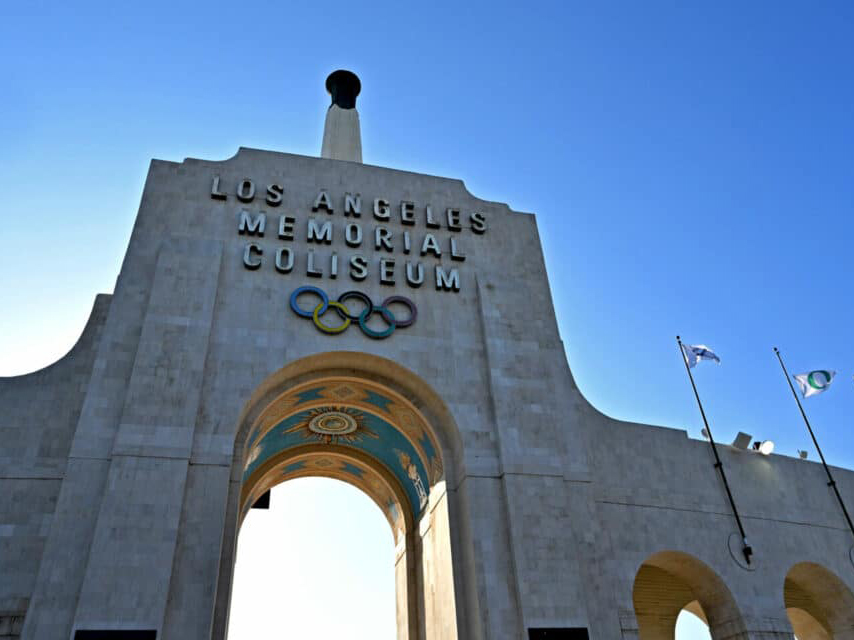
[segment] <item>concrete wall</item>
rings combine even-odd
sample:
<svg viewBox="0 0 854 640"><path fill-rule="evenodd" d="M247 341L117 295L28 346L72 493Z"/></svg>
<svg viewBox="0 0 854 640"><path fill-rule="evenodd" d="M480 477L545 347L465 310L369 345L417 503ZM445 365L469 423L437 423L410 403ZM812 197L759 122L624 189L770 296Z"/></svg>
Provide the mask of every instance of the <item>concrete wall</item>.
<svg viewBox="0 0 854 640"><path fill-rule="evenodd" d="M474 197L457 181L344 162L244 149L227 161L153 162L126 258L112 299L99 297L89 326L74 351L54 366L30 376L0 381L0 492L13 498L0 504L0 619L25 616L22 638L67 638L82 628L155 628L163 638L221 638L225 627L236 529L244 411L277 371L327 352L369 354L398 364L393 374L441 425L447 484L447 507L423 529L424 610L433 612L422 633L429 638L524 638L528 627L589 627L592 638L638 637L632 590L640 568L658 551L682 552L698 560L728 586L749 637L789 635L782 588L789 569L797 562L814 562L833 571L848 588L854 587L850 535L816 464L777 456L766 457L724 448L723 457L758 562L746 571L733 557L727 544L735 526L706 443L688 439L683 431L613 421L590 407L573 384L557 329L534 217ZM334 337L288 310L289 293L308 283L336 295L357 288L377 302L392 294L409 296L418 306L418 321L385 340L371 340L354 326ZM424 206L429 203L440 220L449 206L461 211L462 230L426 227ZM437 291L432 276L435 265L459 269L461 291ZM305 238L309 218L334 223L332 244L308 244ZM237 233L241 210L268 216L264 237ZM403 262L421 260L426 282L415 289L404 283ZM355 252L368 259L370 274L363 282L350 279L347 260ZM374 228L382 223L396 238L393 252L374 247ZM361 224L364 245L351 249L342 238L346 222ZM380 284L378 260L396 259L396 285ZM344 193L362 194L361 218L343 216ZM425 232L435 233L443 257L417 255ZM273 266L277 249L292 248L296 263L289 274ZM278 215L294 216L294 240L278 239ZM389 222L374 219L373 199L386 198L393 208ZM250 177L258 190L252 203L237 200L237 186ZM244 267L244 254L250 241L262 249L260 268ZM263 202L269 182L284 186L278 207ZM399 202L415 202L415 225L400 222ZM326 275L313 278L305 273L309 247ZM841 492L854 496L854 473L838 470ZM334 211L311 210L320 190L328 191ZM475 211L485 216L486 232L476 234L467 215ZM453 237L466 261L452 260L448 251ZM340 256L337 278L328 276L332 251ZM404 230L414 236L411 254L400 248ZM226 199L210 196L214 177Z"/></svg>
<svg viewBox="0 0 854 640"><path fill-rule="evenodd" d="M0 637L17 637L21 630L41 561L46 539L52 527L61 486L66 473L69 451L86 392L103 326L110 304L110 296L102 295L97 297L88 322L74 348L57 363L28 375L0 379L0 493L0 633Z"/></svg>

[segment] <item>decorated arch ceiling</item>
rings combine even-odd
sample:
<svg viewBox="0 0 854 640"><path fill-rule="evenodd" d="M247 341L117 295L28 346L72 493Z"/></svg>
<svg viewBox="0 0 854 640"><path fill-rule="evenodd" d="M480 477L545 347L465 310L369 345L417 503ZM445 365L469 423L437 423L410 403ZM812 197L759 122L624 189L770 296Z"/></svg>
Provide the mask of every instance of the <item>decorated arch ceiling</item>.
<svg viewBox="0 0 854 640"><path fill-rule="evenodd" d="M281 452L262 467L258 478L246 488L241 515L243 519L255 501L268 490L284 481L305 477L324 477L343 481L360 489L372 499L384 514L391 527L395 540L399 541L411 522L411 513L401 505L408 505L408 499L396 479L370 459L354 450L336 445L307 445Z"/></svg>
<svg viewBox="0 0 854 640"><path fill-rule="evenodd" d="M403 526L403 508L414 522L427 505L430 487L442 478L443 470L439 446L421 413L405 399L385 388L366 381L341 377L315 381L294 388L276 398L258 417L248 436L243 476L245 512L257 496L276 484L296 477L315 476L331 477L351 483L366 492L383 510L396 535Z"/></svg>

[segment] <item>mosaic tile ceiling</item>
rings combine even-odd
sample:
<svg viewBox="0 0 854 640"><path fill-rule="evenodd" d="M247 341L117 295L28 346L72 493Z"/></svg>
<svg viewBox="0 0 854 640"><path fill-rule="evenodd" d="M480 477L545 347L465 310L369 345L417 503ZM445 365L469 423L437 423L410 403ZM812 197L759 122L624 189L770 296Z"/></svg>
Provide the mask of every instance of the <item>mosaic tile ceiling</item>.
<svg viewBox="0 0 854 640"><path fill-rule="evenodd" d="M407 529L406 515L412 513L407 509L406 513L400 504L409 504L406 496L394 480L390 480L390 473L382 474L375 461L365 458L357 459L352 452L336 445L327 445L301 447L296 455L285 455L283 460L278 461L270 468L266 470L245 497L243 509L241 516L246 516L252 504L269 489L284 481L304 477L324 477L343 481L360 489L372 499L384 514L391 528L396 541L400 541L403 534Z"/></svg>
<svg viewBox="0 0 854 640"><path fill-rule="evenodd" d="M430 487L442 477L442 464L438 446L421 415L406 401L380 387L356 380L334 379L299 387L279 397L262 413L249 436L243 478L244 484L260 469L267 478L270 464L274 464L277 477L270 485L295 477L318 475L340 479L362 488L380 505L393 527L397 528L400 516L393 493L383 484L372 466L395 478L403 490L408 507L415 520L427 504ZM326 448L330 455L323 455Z"/></svg>

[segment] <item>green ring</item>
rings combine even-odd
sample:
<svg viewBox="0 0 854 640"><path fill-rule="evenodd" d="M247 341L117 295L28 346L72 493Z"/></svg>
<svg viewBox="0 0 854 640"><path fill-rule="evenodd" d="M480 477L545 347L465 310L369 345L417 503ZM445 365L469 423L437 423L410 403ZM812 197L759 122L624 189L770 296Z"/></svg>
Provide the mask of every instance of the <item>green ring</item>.
<svg viewBox="0 0 854 640"><path fill-rule="evenodd" d="M371 329L367 326L368 308L364 309L359 316L358 320L361 330L369 337L376 339L382 339L391 335L394 331L396 327L396 320L393 313L385 307L379 306L375 306L370 312L379 311L389 326L385 331L378 332ZM330 300L330 306L333 304Z"/></svg>
<svg viewBox="0 0 854 640"><path fill-rule="evenodd" d="M807 381L810 387L817 390L822 391L828 387L830 383L831 377L829 372L824 370L817 370L809 373L807 377ZM827 380L826 384L823 386L818 386L814 381L814 374L818 373L824 374L824 375Z"/></svg>

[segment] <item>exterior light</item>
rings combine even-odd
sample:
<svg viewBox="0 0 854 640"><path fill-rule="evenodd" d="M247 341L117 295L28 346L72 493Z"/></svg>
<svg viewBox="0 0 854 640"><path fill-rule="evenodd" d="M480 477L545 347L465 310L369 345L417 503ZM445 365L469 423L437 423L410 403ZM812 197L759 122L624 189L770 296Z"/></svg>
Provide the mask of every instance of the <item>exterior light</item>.
<svg viewBox="0 0 854 640"><path fill-rule="evenodd" d="M744 450L747 450L752 440L753 439L751 435L743 432L739 432L734 440L732 444L733 447Z"/></svg>
<svg viewBox="0 0 854 640"><path fill-rule="evenodd" d="M799 459L806 460L808 456L808 452L804 450L798 450Z"/></svg>
<svg viewBox="0 0 854 640"><path fill-rule="evenodd" d="M704 427L701 431L701 433L702 437L708 440L710 438L709 433L709 431L705 428Z"/></svg>
<svg viewBox="0 0 854 640"><path fill-rule="evenodd" d="M769 440L763 441L758 441L753 444L753 449L766 456L771 454L774 449L774 445L773 441Z"/></svg>

